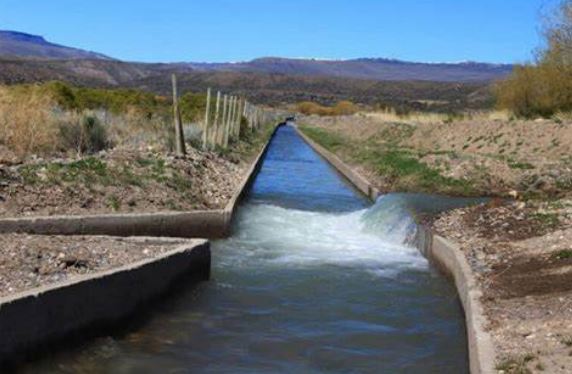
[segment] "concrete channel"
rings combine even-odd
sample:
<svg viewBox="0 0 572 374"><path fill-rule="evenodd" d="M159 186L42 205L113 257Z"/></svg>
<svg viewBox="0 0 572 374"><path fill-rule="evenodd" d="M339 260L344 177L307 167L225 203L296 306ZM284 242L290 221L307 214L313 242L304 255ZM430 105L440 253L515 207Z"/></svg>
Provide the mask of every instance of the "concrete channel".
<svg viewBox="0 0 572 374"><path fill-rule="evenodd" d="M5 298L0 299L0 330L2 334L0 345L0 361L8 362L23 355L80 333L104 327L115 326L143 306L147 305L173 287L180 279L186 278L195 283L209 279L211 263L210 245L206 240L196 239L192 243L175 249L157 258L75 279L71 281L25 292ZM0 232L23 232L39 234L77 234L131 236L141 235L220 238L229 235L232 221L239 203L256 176L269 146L270 140L255 160L236 193L225 208L219 211L179 213L72 217L48 217L0 220ZM423 228L420 232L419 249L425 256L453 278L465 315L471 373L494 373L494 354L490 337L484 328L485 319L483 315L479 291L468 264L462 254L453 244ZM296 128L297 132L307 144L373 202L380 195L379 191L357 172L334 155L314 142Z"/></svg>

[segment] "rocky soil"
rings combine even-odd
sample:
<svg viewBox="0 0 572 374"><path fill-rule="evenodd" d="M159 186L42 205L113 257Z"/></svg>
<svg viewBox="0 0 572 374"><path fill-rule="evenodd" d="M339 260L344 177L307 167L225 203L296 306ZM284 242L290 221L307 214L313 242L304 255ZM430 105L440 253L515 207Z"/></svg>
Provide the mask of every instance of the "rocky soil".
<svg viewBox="0 0 572 374"><path fill-rule="evenodd" d="M433 223L434 230L439 234L459 243L470 264L483 291L483 302L497 354L497 368L500 373L528 373L533 372L572 373L572 198L548 202L520 202L504 203L495 200L486 205L460 209L446 213Z"/></svg>
<svg viewBox="0 0 572 374"><path fill-rule="evenodd" d="M15 164L0 163L0 215L4 217L89 214L139 212L175 211L222 208L236 190L256 152L250 152L244 155L221 155L214 152L203 152L190 147L185 157L134 149L116 149L81 158L44 159L38 158Z"/></svg>
<svg viewBox="0 0 572 374"><path fill-rule="evenodd" d="M188 240L180 239L123 238L96 236L38 236L19 234L0 234L0 296L4 296L30 289L72 279L76 276L110 269L157 256L189 242Z"/></svg>

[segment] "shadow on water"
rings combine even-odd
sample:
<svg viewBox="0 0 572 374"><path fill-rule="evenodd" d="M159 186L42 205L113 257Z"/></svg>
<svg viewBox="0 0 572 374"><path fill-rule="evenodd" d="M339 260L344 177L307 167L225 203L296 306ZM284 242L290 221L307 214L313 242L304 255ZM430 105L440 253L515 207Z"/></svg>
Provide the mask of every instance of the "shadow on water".
<svg viewBox="0 0 572 374"><path fill-rule="evenodd" d="M454 287L429 266L417 249L404 244L415 229L414 213L448 208L469 202L423 195L394 194L381 197L373 206L327 164L288 125L279 129L269 148L259 174L236 217L232 237L214 242L212 248L213 262L212 281L186 291L162 305L156 313L141 326L33 364L25 372L82 373L233 373L276 372L467 373L468 365L464 318Z"/></svg>

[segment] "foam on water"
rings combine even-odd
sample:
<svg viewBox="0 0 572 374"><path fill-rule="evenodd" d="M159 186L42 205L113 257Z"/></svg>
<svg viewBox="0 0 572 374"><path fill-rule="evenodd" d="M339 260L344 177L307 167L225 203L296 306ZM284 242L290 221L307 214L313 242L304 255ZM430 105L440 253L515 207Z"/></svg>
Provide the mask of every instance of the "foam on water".
<svg viewBox="0 0 572 374"><path fill-rule="evenodd" d="M411 216L404 210L395 209L384 215L378 211L386 211L377 204L370 208L348 213L331 213L304 211L265 204L247 204L241 208L236 225L235 235L230 239L216 244L220 248L225 248L236 255L225 256L223 266L241 267L276 266L305 267L325 265L334 265L360 267L372 273L384 276L393 274L401 268L427 269L427 262L419 253L417 249L405 244L407 238L415 233L415 225Z"/></svg>

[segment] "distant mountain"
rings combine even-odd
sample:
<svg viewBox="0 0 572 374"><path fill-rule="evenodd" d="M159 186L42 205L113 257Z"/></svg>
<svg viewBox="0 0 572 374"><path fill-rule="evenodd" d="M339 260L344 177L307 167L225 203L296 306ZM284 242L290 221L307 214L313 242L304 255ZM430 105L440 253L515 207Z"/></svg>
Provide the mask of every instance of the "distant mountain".
<svg viewBox="0 0 572 374"><path fill-rule="evenodd" d="M287 103L309 100L330 104L346 99L369 105L388 106L405 110L430 108L445 111L467 108L478 109L491 106L493 101L489 86L492 81L506 77L512 70L512 65L505 65L469 62L461 63L421 63L384 59L365 58L350 60L293 59L271 57L236 63L148 63L124 62L96 53L54 44L46 41L43 37L12 31L0 31L0 84L28 83L59 80L82 86L103 87L127 87L138 88L169 95L172 73L178 73L181 91L203 92L208 88L242 94L258 102L270 104Z"/></svg>
<svg viewBox="0 0 572 374"><path fill-rule="evenodd" d="M486 82L506 77L512 70L512 65L470 62L456 63L432 63L408 62L390 59L374 58L365 58L346 60L297 59L273 57L265 57L246 62L232 63L196 63L148 64L163 70L172 70L204 72L220 71L225 72L240 72L274 74L309 77L314 76L347 78L382 81L428 81L451 82ZM50 43L40 36L12 31L0 31L0 57L69 60L114 60L107 56L97 53Z"/></svg>
<svg viewBox="0 0 572 374"><path fill-rule="evenodd" d="M323 76L384 81L414 81L469 82L490 81L506 77L513 69L513 65L470 62L456 63L430 63L408 62L390 59L372 58L364 58L349 60L296 59L269 57L252 60L248 62L232 63L198 63L176 64L200 71L230 71L309 76Z"/></svg>
<svg viewBox="0 0 572 374"><path fill-rule="evenodd" d="M111 58L102 54L64 46L48 42L43 37L20 32L10 31L4 31L0 30L0 56L7 57L18 57L44 59L92 59L111 60Z"/></svg>

